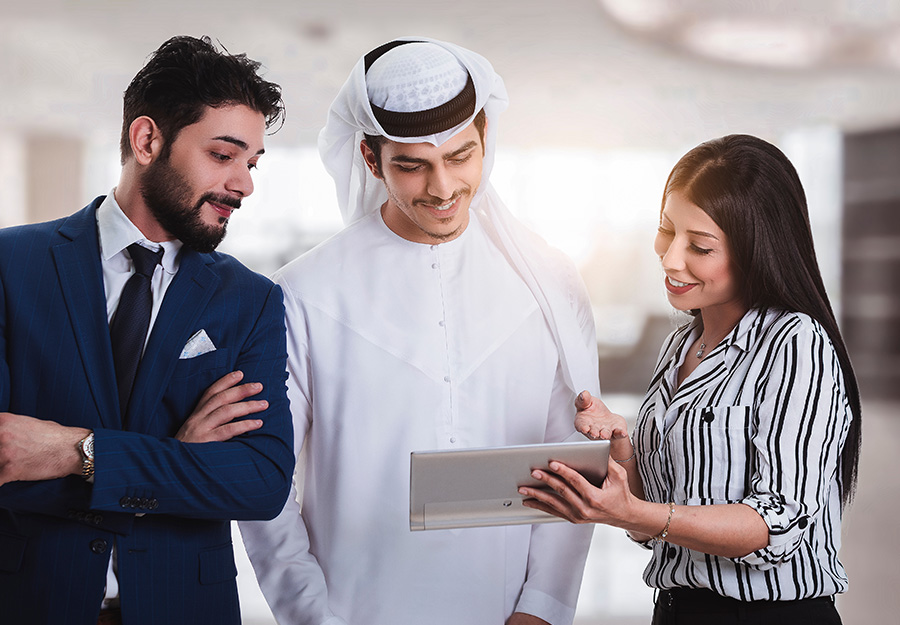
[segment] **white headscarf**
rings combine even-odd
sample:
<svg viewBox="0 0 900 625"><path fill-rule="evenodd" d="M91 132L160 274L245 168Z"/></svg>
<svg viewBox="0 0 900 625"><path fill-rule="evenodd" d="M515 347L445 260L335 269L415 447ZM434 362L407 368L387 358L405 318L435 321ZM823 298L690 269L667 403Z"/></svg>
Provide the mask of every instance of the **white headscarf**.
<svg viewBox="0 0 900 625"><path fill-rule="evenodd" d="M439 146L469 125L478 111L484 109L486 115L485 150L481 183L468 210L476 211L489 235L533 293L548 323L558 348L566 383L575 394L586 389L596 395L599 390L596 339L592 319L579 319L579 315L591 313L577 308L578 297L587 297L583 283L569 260L520 223L507 209L489 181L496 151L498 116L508 105L507 93L501 78L484 57L456 45L424 37L402 37L399 41L427 42L451 52L467 70L475 86L476 96L474 113L462 123L448 130L424 137L402 137L388 134L374 116L367 92L365 57L360 58L330 108L326 124L319 136L319 151L325 167L335 181L339 206L345 224L349 224L380 208L388 199L384 183L373 176L366 165L359 147L364 134L380 135L392 141L406 143L429 143Z"/></svg>

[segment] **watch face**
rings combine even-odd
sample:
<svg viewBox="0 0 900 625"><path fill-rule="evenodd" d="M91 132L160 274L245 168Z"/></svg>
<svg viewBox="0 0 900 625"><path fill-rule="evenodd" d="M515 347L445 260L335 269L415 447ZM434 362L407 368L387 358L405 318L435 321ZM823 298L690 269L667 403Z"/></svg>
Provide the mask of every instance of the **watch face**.
<svg viewBox="0 0 900 625"><path fill-rule="evenodd" d="M94 454L94 441L93 432L87 437L85 438L82 444L82 448L86 457L93 460Z"/></svg>

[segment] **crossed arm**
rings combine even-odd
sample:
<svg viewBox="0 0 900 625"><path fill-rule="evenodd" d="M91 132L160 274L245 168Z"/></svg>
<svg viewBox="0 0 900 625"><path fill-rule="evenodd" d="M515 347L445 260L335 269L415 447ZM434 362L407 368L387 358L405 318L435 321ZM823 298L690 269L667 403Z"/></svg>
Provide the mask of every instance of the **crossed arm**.
<svg viewBox="0 0 900 625"><path fill-rule="evenodd" d="M81 474L83 459L76 446L89 432L87 428L64 426L56 422L0 411L0 485L16 481L40 481ZM187 443L225 441L261 427L261 419L238 419L267 409L268 401L248 399L262 391L262 383L240 384L244 373L236 371L224 376L212 384L201 397L194 411L181 427L174 438Z"/></svg>

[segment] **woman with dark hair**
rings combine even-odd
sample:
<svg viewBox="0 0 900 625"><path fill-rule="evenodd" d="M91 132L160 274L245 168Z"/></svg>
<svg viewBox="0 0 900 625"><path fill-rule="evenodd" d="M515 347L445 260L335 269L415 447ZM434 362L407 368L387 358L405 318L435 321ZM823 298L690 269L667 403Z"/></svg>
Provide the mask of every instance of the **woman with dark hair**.
<svg viewBox="0 0 900 625"><path fill-rule="evenodd" d="M794 167L778 148L750 135L730 135L699 145L679 160L666 183L655 248L662 264L669 303L695 317L666 339L630 440L624 419L585 392L578 396L576 428L591 437L611 440L609 478L599 489L561 462L533 474L550 489L522 488L527 504L577 523L598 522L626 529L631 538L654 552L643 579L657 590L653 623L767 623L841 623L832 596L847 589L847 579L839 558L841 512L854 493L861 438L861 413L857 382L822 282L813 247L805 195Z"/></svg>

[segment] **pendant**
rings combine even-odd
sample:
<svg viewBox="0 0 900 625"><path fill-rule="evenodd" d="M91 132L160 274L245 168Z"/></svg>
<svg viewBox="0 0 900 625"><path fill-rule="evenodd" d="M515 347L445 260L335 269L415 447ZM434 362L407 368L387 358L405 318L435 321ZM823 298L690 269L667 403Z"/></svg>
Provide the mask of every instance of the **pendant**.
<svg viewBox="0 0 900 625"><path fill-rule="evenodd" d="M701 359L707 344L701 342L699 350L695 354L698 359Z"/></svg>

